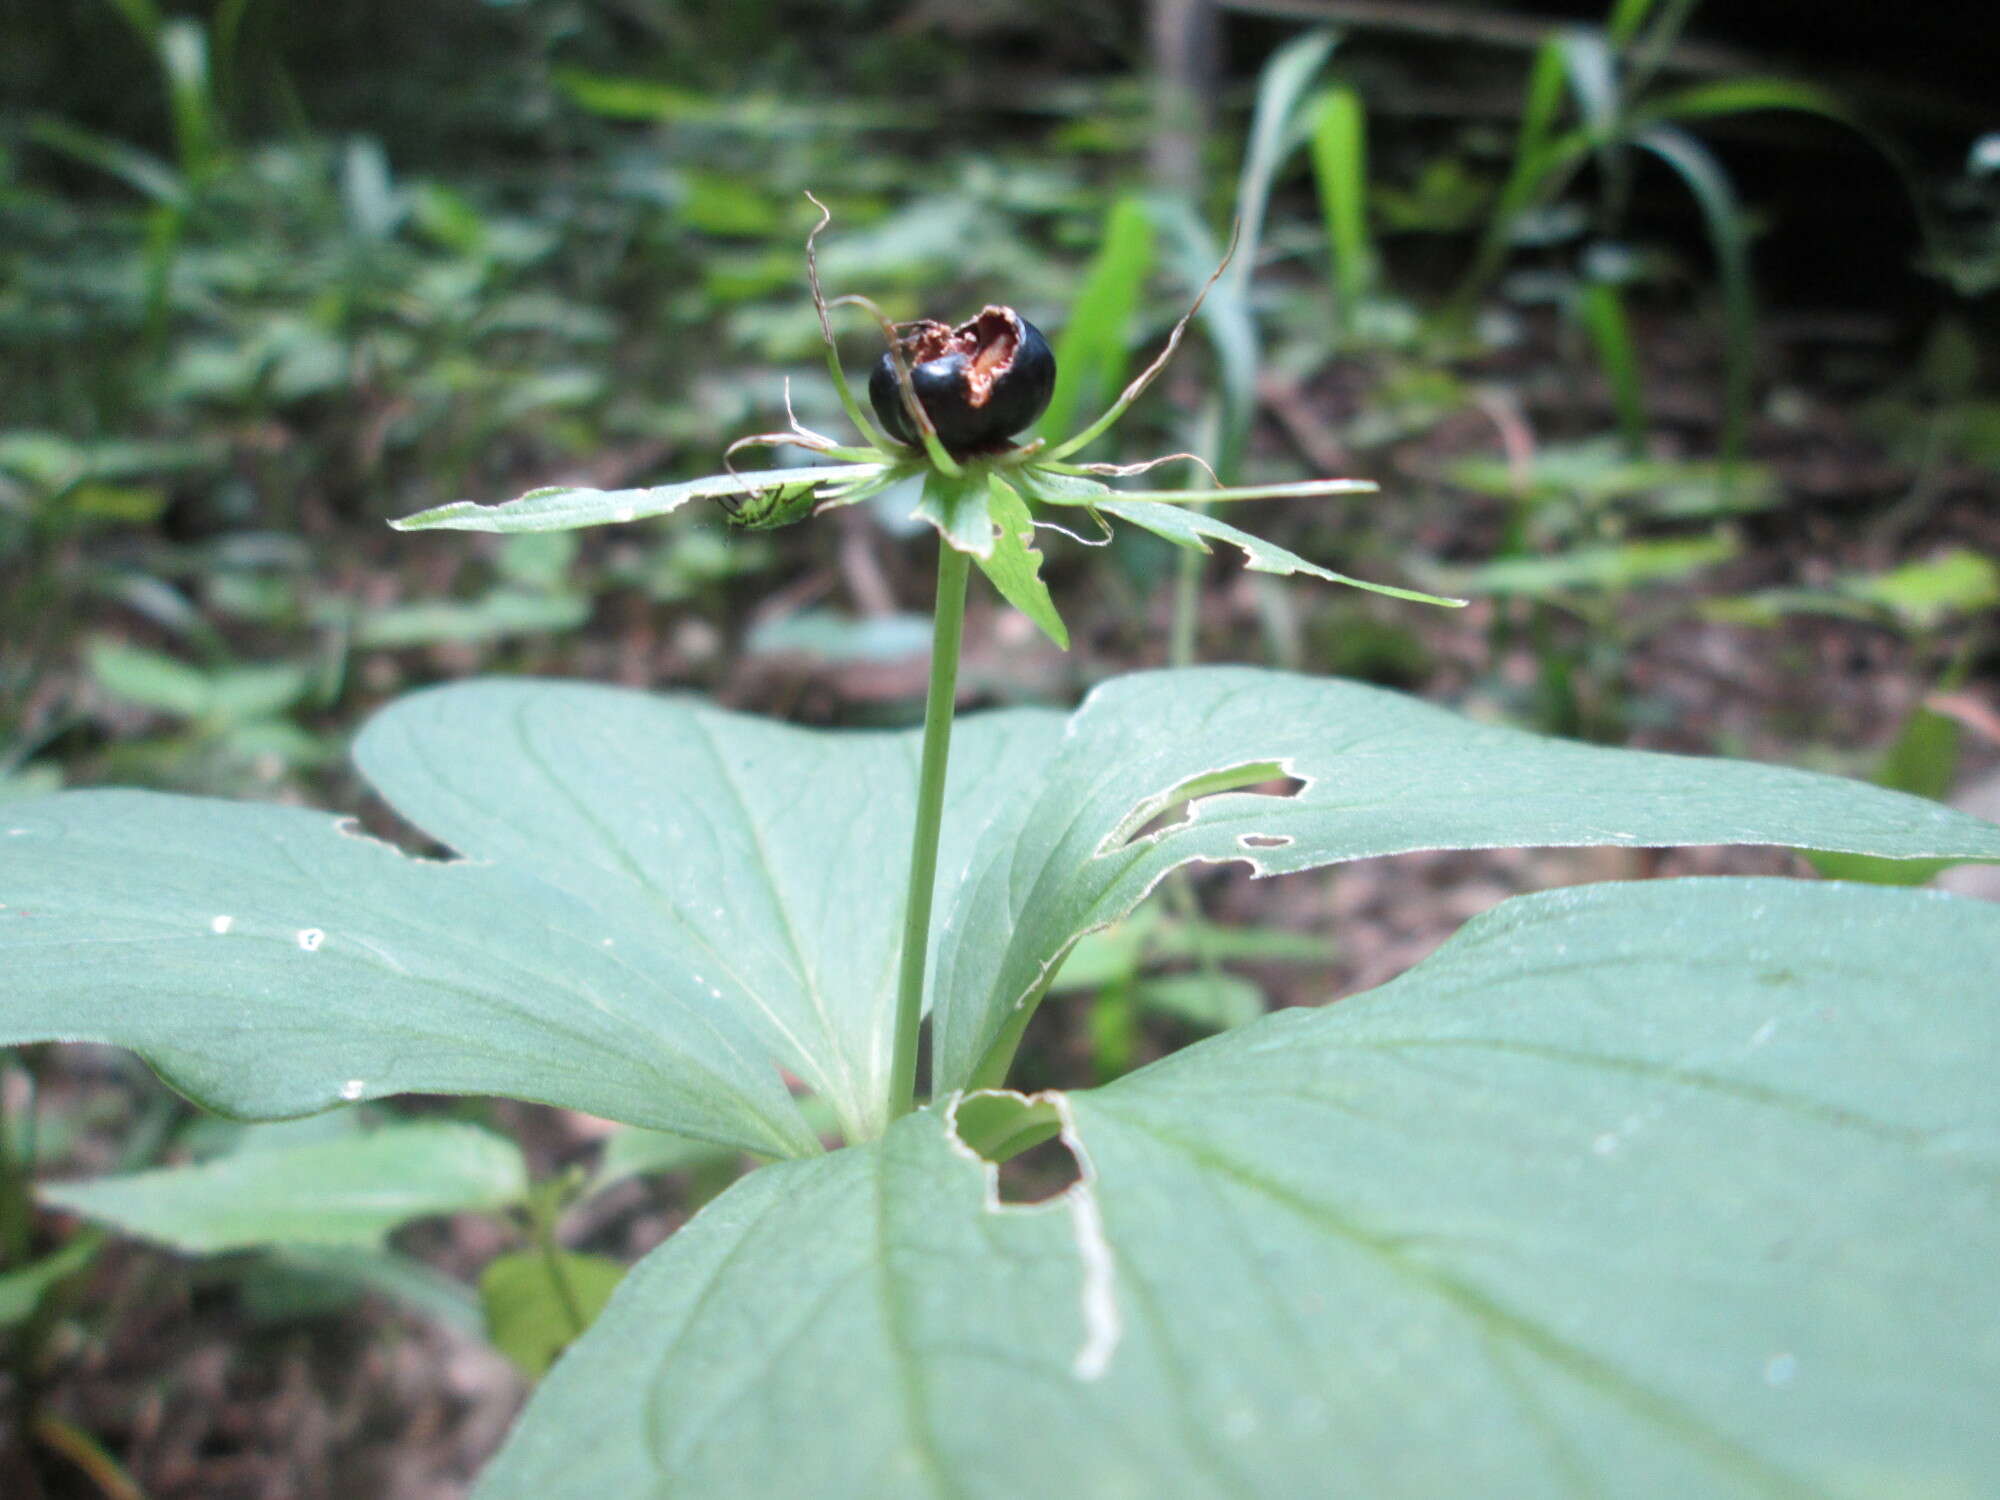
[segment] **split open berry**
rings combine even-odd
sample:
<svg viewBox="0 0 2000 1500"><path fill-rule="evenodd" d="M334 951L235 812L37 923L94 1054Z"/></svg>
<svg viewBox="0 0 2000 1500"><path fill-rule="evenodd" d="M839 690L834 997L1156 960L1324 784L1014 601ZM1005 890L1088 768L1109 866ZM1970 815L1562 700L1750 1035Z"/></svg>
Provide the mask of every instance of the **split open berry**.
<svg viewBox="0 0 2000 1500"><path fill-rule="evenodd" d="M1010 307L988 306L972 319L954 328L929 319L900 326L900 343L918 400L929 417L945 450L954 457L1005 447L1009 439L1035 421L1048 406L1055 382L1055 359L1044 336ZM885 352L868 383L871 404L890 436L913 447L919 445L919 435L902 398L893 357Z"/></svg>

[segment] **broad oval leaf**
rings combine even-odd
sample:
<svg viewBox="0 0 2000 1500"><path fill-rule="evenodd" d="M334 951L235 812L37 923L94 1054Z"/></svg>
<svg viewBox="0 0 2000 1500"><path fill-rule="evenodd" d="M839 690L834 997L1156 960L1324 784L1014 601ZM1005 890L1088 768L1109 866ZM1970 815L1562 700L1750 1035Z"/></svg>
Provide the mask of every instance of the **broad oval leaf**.
<svg viewBox="0 0 2000 1500"><path fill-rule="evenodd" d="M1945 895L1782 880L1699 880L1590 886L1506 902L1390 986L1325 1009L1282 1012L1097 1090L1059 1098L1085 1182L1037 1208L1004 1207L937 1109L905 1118L872 1145L752 1173L643 1264L540 1390L478 1492L483 1500L811 1494L824 1500L1364 1495L1976 1497L2000 1466L1990 1268L2000 1261L2000 1101L1989 1075L2000 1041L2000 908Z"/></svg>
<svg viewBox="0 0 2000 1500"><path fill-rule="evenodd" d="M584 902L523 870L413 859L328 817L295 809L134 792L92 790L9 805L0 831L0 1046L43 1040L95 1040L137 1050L174 1086L212 1109L245 1118L283 1118L398 1092L495 1093L537 1100L776 1155L816 1154L820 1150L754 1033L649 926Z"/></svg>
<svg viewBox="0 0 2000 1500"><path fill-rule="evenodd" d="M831 1102L849 1138L878 1134L885 1123L896 977L920 742L916 732L817 732L721 711L700 702L569 683L488 681L417 693L376 716L356 744L356 761L401 814L457 851L536 878L626 928L649 932L661 954L652 960L692 983L717 1011L753 1029L766 1054ZM939 867L944 890L954 886L987 822L1016 804L1045 768L1064 721L1059 715L1025 710L980 716L960 726L953 743ZM656 1123L599 1108L631 1123Z"/></svg>
<svg viewBox="0 0 2000 1500"><path fill-rule="evenodd" d="M387 709L362 736L358 757L392 804L468 860L419 862L297 810L123 793L71 793L21 805L0 823L0 1043L81 1038L134 1047L189 1094L224 1112L270 1119L400 1091L493 1092L543 1100L767 1155L815 1154L819 1146L777 1077L786 1068L831 1102L849 1139L872 1137L886 1122L886 1075L918 740L914 732L821 734L725 713L698 703L578 684L489 682L424 692ZM978 717L958 727L948 788L933 969L939 1091L966 1084L1078 935L1116 920L1176 863L1237 859L1269 874L1397 850L1525 844L1765 841L1900 857L2000 858L2000 830L1912 798L1788 770L1576 746L1482 725L1373 688L1234 668L1142 676L1103 688L1071 719L1028 710ZM1230 793L1281 774L1309 783L1290 800ZM1204 795L1179 826L1150 832L1153 815Z"/></svg>
<svg viewBox="0 0 2000 1500"><path fill-rule="evenodd" d="M447 1122L412 1122L307 1144L237 1152L208 1162L40 1187L41 1202L181 1250L202 1254L274 1245L377 1247L391 1230L414 1218L460 1211L497 1211L521 1199L528 1188L526 1167L515 1144L476 1126Z"/></svg>
<svg viewBox="0 0 2000 1500"><path fill-rule="evenodd" d="M1035 795L990 829L945 916L933 969L936 995L933 1088L940 1095L973 1083L996 1040L1030 1006L1075 938L1123 917L1173 868L1191 862L1245 862L1259 875L1290 873L1335 862L1419 850L1526 846L1766 843L1908 858L2000 859L2000 829L1920 799L1822 775L1742 762L1589 746L1475 722L1408 697L1356 684L1239 667L1130 675L1098 687L1072 717L1054 761L1041 769ZM1284 776L1304 783L1288 798L1241 791ZM1186 805L1180 820L1155 832L1151 826Z"/></svg>

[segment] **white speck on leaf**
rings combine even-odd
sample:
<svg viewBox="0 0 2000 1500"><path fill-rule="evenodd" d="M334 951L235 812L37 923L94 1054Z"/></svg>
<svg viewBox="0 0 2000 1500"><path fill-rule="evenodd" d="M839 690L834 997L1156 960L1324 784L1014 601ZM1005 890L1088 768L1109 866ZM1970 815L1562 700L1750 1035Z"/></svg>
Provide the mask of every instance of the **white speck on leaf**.
<svg viewBox="0 0 2000 1500"><path fill-rule="evenodd" d="M1788 1352L1781 1352L1771 1356L1766 1362L1763 1374L1765 1383L1773 1387L1781 1387L1790 1383L1797 1374L1798 1362L1796 1356Z"/></svg>
<svg viewBox="0 0 2000 1500"><path fill-rule="evenodd" d="M212 918L209 925L211 932L217 935L226 934L232 929L234 917L226 914L219 914Z"/></svg>
<svg viewBox="0 0 2000 1500"><path fill-rule="evenodd" d="M1619 1138L1616 1133L1607 1132L1597 1136L1592 1143L1592 1150L1597 1155L1607 1157L1615 1153L1619 1145Z"/></svg>
<svg viewBox="0 0 2000 1500"><path fill-rule="evenodd" d="M301 930L296 934L299 947L308 953L317 951L325 941L326 934L321 929L310 928Z"/></svg>
<svg viewBox="0 0 2000 1500"><path fill-rule="evenodd" d="M359 1100L366 1091L367 1086L365 1080L357 1078L348 1080L342 1085L339 1091L342 1098L349 1101Z"/></svg>

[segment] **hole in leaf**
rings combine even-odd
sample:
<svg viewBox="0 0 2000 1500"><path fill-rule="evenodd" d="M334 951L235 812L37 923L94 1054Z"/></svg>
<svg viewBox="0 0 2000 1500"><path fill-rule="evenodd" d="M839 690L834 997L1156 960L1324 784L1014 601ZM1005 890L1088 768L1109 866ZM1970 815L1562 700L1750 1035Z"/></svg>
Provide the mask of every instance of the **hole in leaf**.
<svg viewBox="0 0 2000 1500"><path fill-rule="evenodd" d="M1251 794L1277 798L1292 798L1302 792L1308 784L1305 779L1282 772L1268 780L1240 789Z"/></svg>
<svg viewBox="0 0 2000 1500"><path fill-rule="evenodd" d="M951 1118L960 1142L998 1168L998 1194L1001 1204L1022 1205L1042 1203L1060 1195L1081 1178L1079 1162L1060 1137L1061 1120L1049 1096L1026 1096L1006 1089L970 1094L959 1102Z"/></svg>
<svg viewBox="0 0 2000 1500"><path fill-rule="evenodd" d="M1295 841L1288 835L1244 834L1237 839L1238 846L1248 849L1273 849L1287 847Z"/></svg>
<svg viewBox="0 0 2000 1500"><path fill-rule="evenodd" d="M1117 841L1116 847L1128 847L1133 843L1149 842L1167 832L1186 825L1191 819L1191 803L1181 803L1167 809L1154 816L1128 837Z"/></svg>
<svg viewBox="0 0 2000 1500"><path fill-rule="evenodd" d="M1283 798L1294 797L1307 786L1305 781L1289 774L1278 762L1253 762L1207 772L1138 803L1106 840L1101 852L1114 852L1150 840L1192 821L1194 804L1205 798L1235 792Z"/></svg>
<svg viewBox="0 0 2000 1500"><path fill-rule="evenodd" d="M1061 1123L1053 1104L1046 1098L1032 1098L1011 1090L986 1090L970 1094L960 1101L951 1117L960 1142L983 1159L998 1164L1058 1134Z"/></svg>
<svg viewBox="0 0 2000 1500"><path fill-rule="evenodd" d="M370 840L393 848L412 860L437 863L450 863L460 858L457 852L408 821L377 794L370 792L364 794L357 814L339 820L338 831L345 836Z"/></svg>
<svg viewBox="0 0 2000 1500"><path fill-rule="evenodd" d="M999 1166L999 1196L1002 1203L1013 1205L1039 1204L1059 1196L1081 1179L1081 1169L1074 1154L1059 1136L1043 1141L1012 1157Z"/></svg>

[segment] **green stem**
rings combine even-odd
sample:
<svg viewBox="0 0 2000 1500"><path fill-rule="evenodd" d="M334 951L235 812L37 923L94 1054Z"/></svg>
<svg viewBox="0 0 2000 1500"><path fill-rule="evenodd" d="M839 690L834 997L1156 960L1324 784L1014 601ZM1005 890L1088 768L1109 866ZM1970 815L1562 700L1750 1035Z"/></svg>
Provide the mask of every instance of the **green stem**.
<svg viewBox="0 0 2000 1500"><path fill-rule="evenodd" d="M1189 667L1195 662L1202 587L1209 555L1205 550L1189 548L1178 551L1169 637L1168 665L1175 668ZM1224 485L1235 481L1249 422L1249 413L1244 411L1240 423L1230 421L1222 406L1211 402L1202 412L1189 445L1193 451L1215 457L1215 468L1202 472L1194 487L1203 491L1215 486L1210 474L1220 475ZM1211 507L1203 500L1188 501L1188 509L1205 515Z"/></svg>
<svg viewBox="0 0 2000 1500"><path fill-rule="evenodd" d="M898 1118L914 1110L918 1034L921 1022L931 916L969 566L969 556L941 540L931 665L915 823L913 833L889 1091L889 1119Z"/></svg>
<svg viewBox="0 0 2000 1500"><path fill-rule="evenodd" d="M4 1100L0 1097L0 1269L13 1270L26 1263L30 1252L32 1212L29 1199L32 1162L29 1153L13 1139ZM4 1084L7 1068L7 1055L0 1052L0 1084Z"/></svg>
<svg viewBox="0 0 2000 1500"><path fill-rule="evenodd" d="M60 1454L84 1473L107 1500L144 1500L143 1492L127 1472L99 1441L82 1428L52 1412L36 1411L31 1425L35 1436L42 1445Z"/></svg>
<svg viewBox="0 0 2000 1500"><path fill-rule="evenodd" d="M1168 663L1171 667L1180 668L1192 665L1196 654L1196 638L1206 554L1183 549L1178 553L1169 639ZM1187 508L1205 512L1206 506L1193 503Z"/></svg>
<svg viewBox="0 0 2000 1500"><path fill-rule="evenodd" d="M571 1338L581 1338L589 1323L568 1272L557 1233L557 1222L561 1213L560 1200L551 1194L536 1194L530 1201L530 1213L534 1240L571 1331Z"/></svg>

